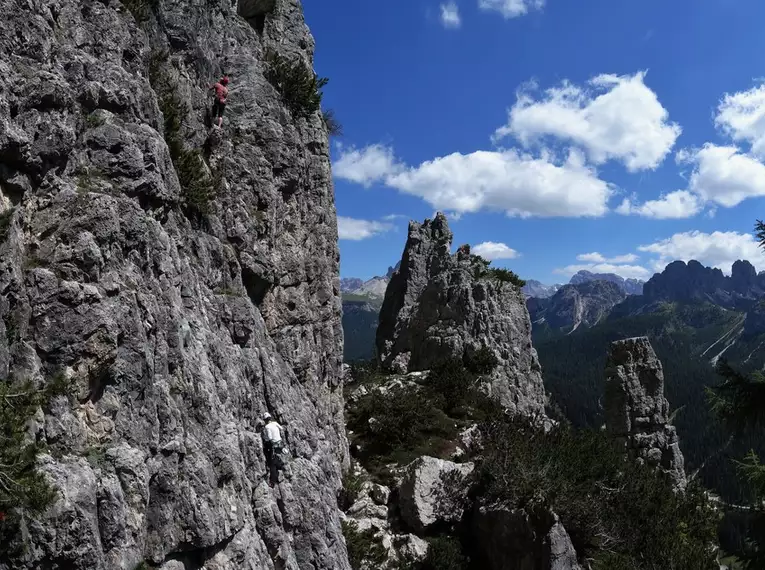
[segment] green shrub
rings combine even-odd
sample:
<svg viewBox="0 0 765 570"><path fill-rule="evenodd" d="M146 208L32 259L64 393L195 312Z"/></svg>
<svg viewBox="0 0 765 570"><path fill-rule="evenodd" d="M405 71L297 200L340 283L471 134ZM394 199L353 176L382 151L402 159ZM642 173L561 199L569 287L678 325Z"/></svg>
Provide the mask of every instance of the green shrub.
<svg viewBox="0 0 765 570"><path fill-rule="evenodd" d="M355 570L360 570L363 562L367 562L371 564L372 569L386 561L387 555L385 550L379 538L374 537L376 531L372 528L362 531L358 531L358 525L353 521L342 521L342 530L345 538L348 555L351 566Z"/></svg>
<svg viewBox="0 0 765 570"><path fill-rule="evenodd" d="M88 448L85 456L90 465L94 468L100 468L103 464L105 460L105 452L103 448L99 446L93 446Z"/></svg>
<svg viewBox="0 0 765 570"><path fill-rule="evenodd" d="M264 58L265 64L265 77L281 95L286 105L295 117L307 117L319 110L321 106L322 94L321 90L328 82L328 78L320 78L297 57L291 60L272 50L267 50Z"/></svg>
<svg viewBox="0 0 765 570"><path fill-rule="evenodd" d="M453 414L458 408L469 406L473 401L472 396L477 392L476 387L477 379L466 369L461 360L457 359L450 359L432 369L428 377L428 386L440 399L439 406L448 414Z"/></svg>
<svg viewBox="0 0 765 570"><path fill-rule="evenodd" d="M608 436L600 431L557 428L546 434L522 420L501 418L483 424L484 445L484 461L480 467L477 496L488 503L500 502L515 508L533 509L538 506L549 507L559 515L579 555L593 559L597 570L652 570L656 568L672 568L676 570L716 570L711 545L715 542L717 516L701 488L692 482L685 493L675 493L666 477L662 473L647 467L627 462Z"/></svg>
<svg viewBox="0 0 765 570"><path fill-rule="evenodd" d="M492 351L487 346L482 346L478 351L466 351L463 356L463 362L466 369L473 373L481 375L489 374L495 369L498 364L498 360Z"/></svg>
<svg viewBox="0 0 765 570"><path fill-rule="evenodd" d="M330 110L323 111L322 114L324 122L330 136L341 137L343 133L343 129L341 124L337 119L333 110L329 109Z"/></svg>
<svg viewBox="0 0 765 570"><path fill-rule="evenodd" d="M363 360L355 361L350 363L350 372L355 384L375 383L388 376L380 369L379 363L374 359L369 360Z"/></svg>
<svg viewBox="0 0 765 570"><path fill-rule="evenodd" d="M203 215L209 213L210 205L215 196L215 189L213 180L209 174L202 153L197 149L187 149L184 144L181 130L184 122L189 113L188 109L173 88L167 77L162 73L162 67L167 56L167 51L153 51L150 57L149 66L149 76L152 86L158 94L159 107L162 112L164 136L181 187L185 205L193 212Z"/></svg>
<svg viewBox="0 0 765 570"><path fill-rule="evenodd" d="M493 279L502 282L509 282L518 287L522 287L527 283L518 277L515 273L509 270L501 268L490 268L491 261L485 259L478 255L471 254L470 259L473 266L473 275L475 279Z"/></svg>
<svg viewBox="0 0 765 570"><path fill-rule="evenodd" d="M425 558L418 566L418 570L466 570L468 566L468 561L463 553L461 544L456 538L445 536L432 538L428 541L429 545L428 552Z"/></svg>
<svg viewBox="0 0 765 570"><path fill-rule="evenodd" d="M358 497L365 481L364 477L356 474L352 467L348 472L344 474L342 483L343 483L338 502L341 510L346 510L351 507Z"/></svg>
<svg viewBox="0 0 765 570"><path fill-rule="evenodd" d="M100 169L96 168L87 168L87 170L78 174L76 179L77 183L77 189L79 193L88 193L98 189L98 182L106 180L106 177Z"/></svg>
<svg viewBox="0 0 765 570"><path fill-rule="evenodd" d="M463 553L462 546L457 538L449 536L439 536L428 539L428 551L426 556L423 560L417 561L410 559L403 559L395 566L393 570L466 570L470 567L468 558Z"/></svg>
<svg viewBox="0 0 765 570"><path fill-rule="evenodd" d="M85 118L85 123L88 128L97 128L105 123L105 118L101 115L95 112L88 114Z"/></svg>
<svg viewBox="0 0 765 570"><path fill-rule="evenodd" d="M495 279L501 282L507 282L511 283L519 288L525 286L526 282L518 277L515 273L509 270L500 268L493 268L488 270L486 277L490 279Z"/></svg>
<svg viewBox="0 0 765 570"><path fill-rule="evenodd" d="M449 435L444 426L443 412L435 407L422 390L412 387L405 387L400 389L393 389L384 394L374 391L360 400L349 412L348 425L358 436L362 437L370 453L384 455L396 450L411 450L424 442L428 435Z"/></svg>
<svg viewBox="0 0 765 570"><path fill-rule="evenodd" d="M490 266L491 262L490 260L487 260L479 255L471 254L470 257L471 263L480 267L487 268Z"/></svg>

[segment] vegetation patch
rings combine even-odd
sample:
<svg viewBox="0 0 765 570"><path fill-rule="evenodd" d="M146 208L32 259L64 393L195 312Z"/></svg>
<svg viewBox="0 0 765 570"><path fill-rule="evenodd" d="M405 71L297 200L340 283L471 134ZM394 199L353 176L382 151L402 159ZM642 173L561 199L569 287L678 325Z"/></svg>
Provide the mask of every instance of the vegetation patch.
<svg viewBox="0 0 765 570"><path fill-rule="evenodd" d="M527 283L519 278L517 274L509 270L501 268L490 268L491 261L483 258L477 255L471 255L470 258L473 265L473 274L475 279L495 280L503 283L508 282L519 288L523 287Z"/></svg>
<svg viewBox="0 0 765 570"><path fill-rule="evenodd" d="M98 182L107 180L107 178L101 170L96 168L87 168L87 170L78 174L76 180L78 194L84 194L95 191L99 188Z"/></svg>
<svg viewBox="0 0 765 570"><path fill-rule="evenodd" d="M466 370L475 374L489 374L495 369L498 364L498 360L492 351L487 346L482 346L479 350L472 352L467 350L463 356L463 363Z"/></svg>
<svg viewBox="0 0 765 570"><path fill-rule="evenodd" d="M484 459L479 466L477 496L487 503L500 503L519 509L550 508L559 515L579 555L594 560L593 570L652 570L656 568L672 568L678 570L717 570L712 546L716 540L716 527L719 518L705 492L697 483L691 482L685 493L675 493L669 481L661 472L633 463L627 463L608 435L600 431L559 427L546 434L525 421L500 417L481 425L485 440Z"/></svg>
<svg viewBox="0 0 765 570"><path fill-rule="evenodd" d="M361 570L362 566L365 562L372 568L377 568L387 560L387 554L382 544L380 539L375 537L375 530L371 528L364 531L359 531L356 521L342 521L342 530L345 538L348 555L351 566L354 570Z"/></svg>
<svg viewBox="0 0 765 570"><path fill-rule="evenodd" d="M96 468L100 468L104 464L105 460L105 450L100 446L91 446L87 451L85 456L91 467Z"/></svg>
<svg viewBox="0 0 765 570"><path fill-rule="evenodd" d="M343 133L343 128L341 124L336 117L335 113L331 108L322 112L322 115L325 125L330 136L341 137Z"/></svg>
<svg viewBox="0 0 765 570"><path fill-rule="evenodd" d="M35 389L31 382L15 383L0 380L0 515L0 560L11 560L23 552L24 545L19 539L19 524L22 516L40 514L55 500L56 492L48 483L46 479L36 468L37 456L46 450L45 443L29 437L26 427L27 421L32 418L40 407L46 407L52 398L62 395L72 396L71 384L61 375L55 377L41 390Z"/></svg>
<svg viewBox="0 0 765 570"><path fill-rule="evenodd" d="M92 129L103 125L106 121L103 115L96 112L93 112L85 116L85 122L87 127Z"/></svg>
<svg viewBox="0 0 765 570"><path fill-rule="evenodd" d="M466 570L470 568L469 563L469 559L464 555L462 546L460 542L457 538L449 536L438 536L428 539L428 551L426 557L420 561L407 559L401 560L394 570Z"/></svg>
<svg viewBox="0 0 765 570"><path fill-rule="evenodd" d="M182 134L182 126L190 112L175 90L171 82L162 69L167 57L167 51L156 51L151 54L149 62L149 76L152 87L157 92L159 105L164 121L163 127L164 135L181 188L186 207L192 212L204 215L210 212L210 205L216 194L213 180L208 171L203 155L199 149L189 149L185 147Z"/></svg>
<svg viewBox="0 0 765 570"><path fill-rule="evenodd" d="M353 442L360 446L359 460L378 483L388 484L390 476L387 466L391 464L405 465L423 455L447 458L455 451L458 432L468 427L476 420L502 415L501 406L480 391L481 376L465 367L464 361L468 361L473 368L488 373L496 366L496 361L488 350L480 350L464 359L451 359L432 369L424 385L390 387L382 394L377 387L391 379L379 371L374 363L357 363L352 366L352 372L357 382L371 387L369 394L348 405L347 422ZM356 383L350 389L355 390Z"/></svg>
<svg viewBox="0 0 765 570"><path fill-rule="evenodd" d="M280 94L285 104L296 118L300 117L305 118L320 110L323 94L321 90L328 82L327 78L318 77L299 57L290 59L273 50L267 50L264 57L265 65L265 77Z"/></svg>
<svg viewBox="0 0 765 570"><path fill-rule="evenodd" d="M342 510L346 510L351 507L356 500L361 491L363 485L366 480L363 476L355 473L352 466L343 477L343 484L338 501L339 505Z"/></svg>

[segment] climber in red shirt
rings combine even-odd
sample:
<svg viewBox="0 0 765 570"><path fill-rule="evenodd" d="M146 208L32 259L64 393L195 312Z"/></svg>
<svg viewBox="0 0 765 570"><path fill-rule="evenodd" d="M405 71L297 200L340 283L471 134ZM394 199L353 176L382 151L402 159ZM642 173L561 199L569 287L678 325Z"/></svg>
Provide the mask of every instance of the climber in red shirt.
<svg viewBox="0 0 765 570"><path fill-rule="evenodd" d="M229 78L227 76L223 76L220 81L210 86L210 90L215 90L215 100L212 109L212 115L213 121L217 116L218 120L218 127L222 126L223 115L227 99Z"/></svg>

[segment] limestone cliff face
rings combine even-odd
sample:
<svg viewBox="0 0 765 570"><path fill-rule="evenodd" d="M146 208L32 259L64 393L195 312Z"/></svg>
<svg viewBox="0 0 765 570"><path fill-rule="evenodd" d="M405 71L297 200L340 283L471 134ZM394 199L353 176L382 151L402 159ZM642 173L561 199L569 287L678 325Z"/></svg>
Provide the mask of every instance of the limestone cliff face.
<svg viewBox="0 0 765 570"><path fill-rule="evenodd" d="M326 128L318 111L305 118L295 117L263 74L267 47L311 65L314 45L298 1L138 0L9 0L0 4L0 202L3 217L0 255L0 378L31 379L40 387L60 372L72 377L79 392L76 406L59 397L40 413L34 433L51 447L41 466L59 491L59 499L44 517L26 522L28 553L22 561L0 561L0 568L134 569L142 560L164 570L270 568L349 569L336 506L341 466L347 462L341 391L342 330L340 320L337 232ZM205 161L198 165L214 182L216 194L204 216L189 212L187 195L166 143L158 90L171 93L189 111L180 118L179 137L186 149L200 149ZM256 420L267 410L286 426L291 460L278 485L269 487ZM206 87L225 71L232 79L223 130L208 137Z"/></svg>
<svg viewBox="0 0 765 570"><path fill-rule="evenodd" d="M647 337L638 337L612 343L606 370L605 403L606 427L609 433L625 446L628 453L639 461L655 466L666 472L677 488L684 488L686 484L684 461L675 428L669 422L669 404L664 395L664 378L662 366Z"/></svg>
<svg viewBox="0 0 765 570"><path fill-rule="evenodd" d="M545 394L537 354L531 343L531 324L523 293L514 285L489 278L476 278L475 263L467 250L462 249L455 255L450 254L453 235L443 214L439 213L434 220L426 220L423 224L412 222L400 267L391 278L381 311L376 343L379 357L384 367L399 373L428 369L450 357L460 358L485 346L490 349L500 362L491 380L491 391L511 410L530 415L544 413Z"/></svg>

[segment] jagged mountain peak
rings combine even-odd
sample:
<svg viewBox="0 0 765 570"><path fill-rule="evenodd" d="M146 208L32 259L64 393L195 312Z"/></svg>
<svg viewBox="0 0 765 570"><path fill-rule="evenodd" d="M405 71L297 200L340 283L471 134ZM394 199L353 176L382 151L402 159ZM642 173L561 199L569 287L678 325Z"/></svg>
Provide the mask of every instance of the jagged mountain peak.
<svg viewBox="0 0 765 570"><path fill-rule="evenodd" d="M686 262L678 260L671 263L660 273L656 274L644 284L644 294L645 302L666 301L708 301L726 307L749 304L753 301L765 295L765 274L758 275L753 265L747 260L737 260L732 266L730 276L726 276L719 268L708 267L695 260Z"/></svg>
<svg viewBox="0 0 765 570"><path fill-rule="evenodd" d="M454 255L450 254L453 236L445 216L439 213L435 219L411 223L399 270L391 277L380 314L380 322L377 333L377 350L382 367L399 372L408 372L428 369L451 358L458 358L486 347L497 357L500 363L491 382L493 392L509 409L527 414L544 414L544 389L536 355L531 346L531 326L523 295L518 286L502 280L470 252L469 246L461 246Z"/></svg>
<svg viewBox="0 0 765 570"><path fill-rule="evenodd" d="M594 273L587 270L580 270L570 278L570 284L578 284L590 281L608 281L616 284L628 295L637 295L642 294L643 281L631 278L626 279L618 275L611 273Z"/></svg>

